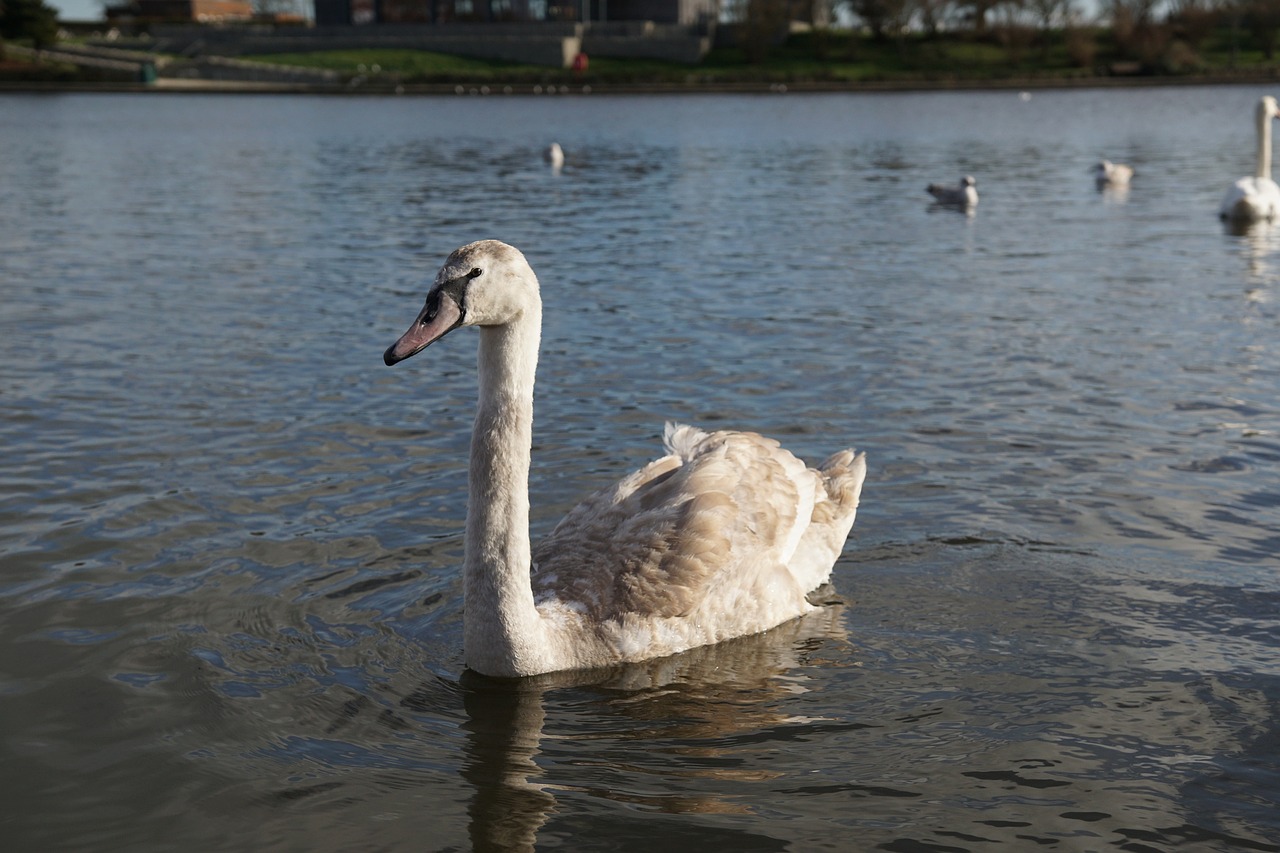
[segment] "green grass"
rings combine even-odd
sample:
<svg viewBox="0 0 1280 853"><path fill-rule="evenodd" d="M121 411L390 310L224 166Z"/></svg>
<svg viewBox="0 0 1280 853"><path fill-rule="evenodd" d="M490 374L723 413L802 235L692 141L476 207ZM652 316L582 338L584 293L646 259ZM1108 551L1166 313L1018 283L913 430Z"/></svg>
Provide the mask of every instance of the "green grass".
<svg viewBox="0 0 1280 853"><path fill-rule="evenodd" d="M918 33L879 42L861 34L833 31L798 34L754 57L742 48L714 49L699 65L593 57L588 72L580 76L563 69L469 58L409 49L365 49L245 56L256 61L331 70L352 77L363 76L368 83L527 84L634 84L699 85L769 83L829 83L906 82L910 83L973 82L1025 79L1049 80L1106 76L1121 63L1136 66L1139 73L1153 75L1231 73L1280 76L1280 57L1268 60L1247 35L1221 28L1207 35L1194 49L1166 31L1138 57L1120 50L1111 32L1050 33L1046 48L1038 33L1025 32L1013 45L993 33L981 38L971 33L953 33L931 38Z"/></svg>
<svg viewBox="0 0 1280 853"><path fill-rule="evenodd" d="M742 49L713 50L701 63L694 66L650 60L592 58L588 73L579 77L561 69L481 60L406 49L365 49L248 56L244 58L279 64L317 68L397 82L484 83L524 82L643 83L720 83L770 81L855 81L955 77L978 78L1007 76L1019 67L1011 64L1003 47L979 42L927 42L917 39L882 44L847 35L829 35L820 46L810 37L794 37L761 62L750 62ZM1061 72L1071 73L1063 60Z"/></svg>
<svg viewBox="0 0 1280 853"><path fill-rule="evenodd" d="M488 61L408 49L359 49L245 56L250 60L275 64L331 70L350 75L374 75L395 76L407 81L422 79L461 79L474 80L501 79L507 76L542 75L550 70L537 66Z"/></svg>

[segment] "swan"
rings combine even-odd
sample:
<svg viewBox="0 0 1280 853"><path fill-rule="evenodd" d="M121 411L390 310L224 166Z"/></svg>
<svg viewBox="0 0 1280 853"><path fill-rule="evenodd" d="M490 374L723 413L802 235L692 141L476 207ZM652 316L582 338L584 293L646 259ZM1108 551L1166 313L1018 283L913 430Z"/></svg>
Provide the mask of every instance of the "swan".
<svg viewBox="0 0 1280 853"><path fill-rule="evenodd" d="M1132 167L1124 164L1119 164L1103 159L1096 164L1091 171L1094 176L1096 185L1100 189L1107 187L1127 187L1135 173Z"/></svg>
<svg viewBox="0 0 1280 853"><path fill-rule="evenodd" d="M970 207L975 206L978 202L975 179L971 176L966 176L955 186L936 184L929 184L926 189L935 199L940 204Z"/></svg>
<svg viewBox="0 0 1280 853"><path fill-rule="evenodd" d="M1221 219L1242 224L1263 221L1272 221L1280 210L1280 189L1271 177L1271 120L1280 115L1275 97L1265 96L1260 99L1255 112L1257 148L1256 170L1254 176L1241 178L1233 184L1223 199L1219 213Z"/></svg>
<svg viewBox="0 0 1280 853"><path fill-rule="evenodd" d="M530 544L528 483L532 439L533 391L543 315L538 280L520 250L493 239L456 248L447 258L411 327L383 353L387 366L406 360L457 327L479 326L477 413L471 440L464 566L464 656L467 667L489 677L516 677L642 661L765 630L814 610L805 595L826 583L853 524L866 471L865 454L842 449L813 470L772 440L750 432L706 431L668 423L664 431L665 455L582 501L537 545Z"/></svg>
<svg viewBox="0 0 1280 853"><path fill-rule="evenodd" d="M564 163L564 155L562 147L556 142L552 142L545 153L545 158L554 171L561 169Z"/></svg>

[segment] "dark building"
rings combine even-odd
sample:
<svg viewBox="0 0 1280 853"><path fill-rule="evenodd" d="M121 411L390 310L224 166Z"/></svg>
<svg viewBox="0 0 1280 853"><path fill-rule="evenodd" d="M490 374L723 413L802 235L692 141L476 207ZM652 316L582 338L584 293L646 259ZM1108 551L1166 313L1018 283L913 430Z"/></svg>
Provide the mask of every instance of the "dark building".
<svg viewBox="0 0 1280 853"><path fill-rule="evenodd" d="M442 24L451 22L588 21L595 22L644 21L674 24L694 24L714 19L718 11L718 0L314 0L315 22L317 26L383 23Z"/></svg>

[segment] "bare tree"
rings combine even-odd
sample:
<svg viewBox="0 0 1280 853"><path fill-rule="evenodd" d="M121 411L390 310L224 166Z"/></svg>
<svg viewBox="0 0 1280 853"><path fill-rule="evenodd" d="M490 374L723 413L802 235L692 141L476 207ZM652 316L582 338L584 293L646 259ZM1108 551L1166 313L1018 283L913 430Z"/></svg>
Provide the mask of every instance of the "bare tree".
<svg viewBox="0 0 1280 853"><path fill-rule="evenodd" d="M1168 31L1157 22L1156 10L1165 0L1112 0L1110 10L1113 36L1118 50L1124 55L1150 63L1163 53L1168 41Z"/></svg>
<svg viewBox="0 0 1280 853"><path fill-rule="evenodd" d="M883 40L888 36L900 37L905 29L914 10L912 0L846 0L847 7L871 30L874 39Z"/></svg>
<svg viewBox="0 0 1280 853"><path fill-rule="evenodd" d="M1048 61L1054 31L1061 28L1072 18L1073 8L1073 0L1025 0L1025 7L1037 22L1039 39L1041 44L1042 61Z"/></svg>
<svg viewBox="0 0 1280 853"><path fill-rule="evenodd" d="M788 0L745 0L739 5L742 10L742 46L749 62L758 63L766 58L772 48L785 38L791 10Z"/></svg>
<svg viewBox="0 0 1280 853"><path fill-rule="evenodd" d="M1245 7L1245 20L1251 36L1258 47L1262 49L1268 61L1274 59L1278 40L1280 40L1280 0L1250 0Z"/></svg>
<svg viewBox="0 0 1280 853"><path fill-rule="evenodd" d="M1000 0L959 0L958 6L964 10L964 17L970 21L973 31L979 34L985 34L987 30L988 14L1000 4Z"/></svg>
<svg viewBox="0 0 1280 853"><path fill-rule="evenodd" d="M1231 4L1222 0L1172 0L1166 19L1167 24L1173 27L1175 34L1192 48L1198 50L1204 42L1227 17L1227 6Z"/></svg>
<svg viewBox="0 0 1280 853"><path fill-rule="evenodd" d="M958 5L956 0L915 0L914 5L922 28L930 36L936 36L940 30L943 23L948 21L955 13Z"/></svg>

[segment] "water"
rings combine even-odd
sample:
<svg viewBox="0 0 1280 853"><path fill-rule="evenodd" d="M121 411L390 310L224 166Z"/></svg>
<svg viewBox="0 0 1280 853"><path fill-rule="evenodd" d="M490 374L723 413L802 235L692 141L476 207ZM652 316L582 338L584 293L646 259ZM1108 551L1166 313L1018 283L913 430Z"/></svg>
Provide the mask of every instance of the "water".
<svg viewBox="0 0 1280 853"><path fill-rule="evenodd" d="M1252 169L1252 106L1263 90L1246 87L1041 93L575 99L0 96L0 793L6 850L654 850L1280 850L1280 636L1277 513L1280 497L1280 242L1273 231L1226 234L1213 215L1227 184ZM547 310L535 425L533 528L544 533L576 498L652 458L664 419L762 430L813 461L846 444L867 450L871 469L857 526L833 577L840 598L807 622L645 666L509 685L463 673L460 570L475 336L460 334L392 371L379 356L411 320L440 261L457 244L492 235L522 247L541 277ZM975 174L982 200L974 216L930 208L924 184ZM1086 171L1099 156L1134 164L1140 174L1128 195L1098 194ZM539 159L553 138L569 153L560 175Z"/></svg>

